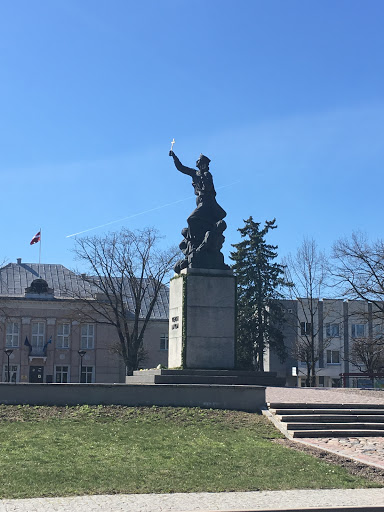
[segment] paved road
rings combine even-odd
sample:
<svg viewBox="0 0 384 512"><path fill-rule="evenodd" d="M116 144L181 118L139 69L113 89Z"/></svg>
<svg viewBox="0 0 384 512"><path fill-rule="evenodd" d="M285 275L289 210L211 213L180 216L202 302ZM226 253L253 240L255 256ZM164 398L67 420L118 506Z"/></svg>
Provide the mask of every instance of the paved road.
<svg viewBox="0 0 384 512"><path fill-rule="evenodd" d="M384 488L382 489L325 490L270 491L266 492L224 493L159 494L118 495L110 496L106 495L65 498L56 498L13 500L0 500L0 512L75 512L79 511L96 512L148 512L239 511L295 508L348 506L355 507L382 506L384 502Z"/></svg>
<svg viewBox="0 0 384 512"><path fill-rule="evenodd" d="M316 403L338 403L347 404L351 403L368 404L380 404L384 405L384 391L376 391L349 389L350 390L338 389L282 388L274 388L270 387L266 389L266 398L267 402ZM329 451L333 453L384 469L384 437L348 437L346 438L302 438L296 441Z"/></svg>

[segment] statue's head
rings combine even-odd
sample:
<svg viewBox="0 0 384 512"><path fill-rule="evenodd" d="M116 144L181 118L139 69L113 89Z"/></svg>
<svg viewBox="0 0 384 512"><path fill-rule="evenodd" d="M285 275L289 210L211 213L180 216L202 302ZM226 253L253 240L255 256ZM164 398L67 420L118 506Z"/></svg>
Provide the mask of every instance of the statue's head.
<svg viewBox="0 0 384 512"><path fill-rule="evenodd" d="M208 170L209 168L209 164L211 160L207 157L202 154L200 154L198 161L197 159L196 165L199 169L200 170Z"/></svg>

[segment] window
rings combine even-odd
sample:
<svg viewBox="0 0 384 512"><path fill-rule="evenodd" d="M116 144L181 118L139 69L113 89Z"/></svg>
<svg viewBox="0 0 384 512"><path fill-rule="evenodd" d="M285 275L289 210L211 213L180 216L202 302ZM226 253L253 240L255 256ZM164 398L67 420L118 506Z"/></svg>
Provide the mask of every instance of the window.
<svg viewBox="0 0 384 512"><path fill-rule="evenodd" d="M36 322L32 323L32 347L37 348L41 348L41 350L44 346L45 330L45 324L42 322Z"/></svg>
<svg viewBox="0 0 384 512"><path fill-rule="evenodd" d="M94 367L92 366L83 366L82 368L81 379L81 383L90 383L94 382Z"/></svg>
<svg viewBox="0 0 384 512"><path fill-rule="evenodd" d="M19 345L19 325L18 323L10 322L11 323L7 323L6 332L6 347L18 347Z"/></svg>
<svg viewBox="0 0 384 512"><path fill-rule="evenodd" d="M58 383L66 383L70 382L69 377L69 366L56 366L55 369L55 382Z"/></svg>
<svg viewBox="0 0 384 512"><path fill-rule="evenodd" d="M305 322L301 322L300 325L301 331L301 335L307 335L311 333L312 325L311 323Z"/></svg>
<svg viewBox="0 0 384 512"><path fill-rule="evenodd" d="M337 323L327 323L326 326L326 336L329 337L339 337L340 335L340 331L339 324Z"/></svg>
<svg viewBox="0 0 384 512"><path fill-rule="evenodd" d="M69 348L69 344L70 324L68 323L63 323L58 325L57 336L56 344L57 348Z"/></svg>
<svg viewBox="0 0 384 512"><path fill-rule="evenodd" d="M18 365L11 365L10 363L9 370L9 382L14 383L19 381L18 375L18 371L19 369ZM3 382L8 382L8 366L6 363L3 367Z"/></svg>
<svg viewBox="0 0 384 512"><path fill-rule="evenodd" d="M161 334L160 339L160 350L168 350L168 335L166 334Z"/></svg>
<svg viewBox="0 0 384 512"><path fill-rule="evenodd" d="M358 338L366 336L365 335L365 325L363 324L352 324L352 337Z"/></svg>
<svg viewBox="0 0 384 512"><path fill-rule="evenodd" d="M340 364L340 352L335 350L327 350L327 364Z"/></svg>
<svg viewBox="0 0 384 512"><path fill-rule="evenodd" d="M324 387L325 383L325 377L323 376L319 376L319 387Z"/></svg>
<svg viewBox="0 0 384 512"><path fill-rule="evenodd" d="M94 324L85 324L81 326L81 348L84 349L93 349L94 347Z"/></svg>

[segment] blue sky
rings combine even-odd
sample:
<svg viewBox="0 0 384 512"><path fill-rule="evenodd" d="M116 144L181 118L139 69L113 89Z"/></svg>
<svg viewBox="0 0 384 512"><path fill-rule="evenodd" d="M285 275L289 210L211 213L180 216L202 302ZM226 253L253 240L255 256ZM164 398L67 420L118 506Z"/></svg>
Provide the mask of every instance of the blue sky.
<svg viewBox="0 0 384 512"><path fill-rule="evenodd" d="M28 245L34 234L42 227L42 262L62 263L70 268L76 267L71 251L75 238L68 235L113 222L109 225L84 233L98 235L125 226L131 229L154 225L166 237L163 244L178 244L188 216L195 207L190 179L176 171L168 154L173 136L177 142L173 148L183 163L192 167L201 152L210 157L219 204L227 211L226 256L239 238L237 230L249 216L260 222L277 217L278 227L268 240L278 245L281 257L295 250L305 236L314 237L322 249L328 250L336 239L359 228L374 238L383 236L384 88L384 3L380 0L160 0L134 2L130 0L3 0L0 4L0 163L3 233L0 260L38 262L38 247Z"/></svg>

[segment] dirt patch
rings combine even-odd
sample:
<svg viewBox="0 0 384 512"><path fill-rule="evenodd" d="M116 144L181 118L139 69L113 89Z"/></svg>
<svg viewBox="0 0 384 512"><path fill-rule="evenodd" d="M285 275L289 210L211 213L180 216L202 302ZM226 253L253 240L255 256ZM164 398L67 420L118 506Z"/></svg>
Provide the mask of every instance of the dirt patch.
<svg viewBox="0 0 384 512"><path fill-rule="evenodd" d="M322 449L306 445L287 439L275 439L273 442L283 445L298 451L307 453L315 457L325 461L331 464L343 467L352 475L366 478L379 484L384 487L384 470L350 459L334 454Z"/></svg>

